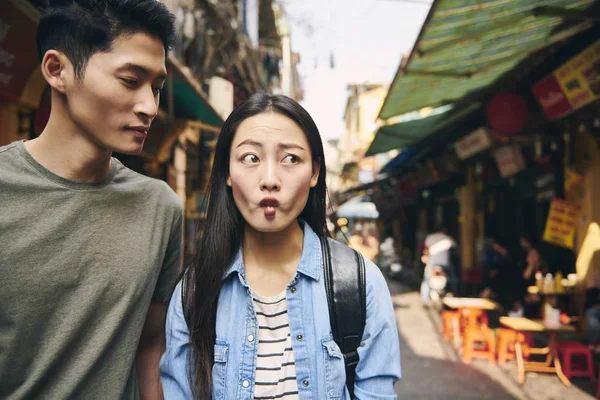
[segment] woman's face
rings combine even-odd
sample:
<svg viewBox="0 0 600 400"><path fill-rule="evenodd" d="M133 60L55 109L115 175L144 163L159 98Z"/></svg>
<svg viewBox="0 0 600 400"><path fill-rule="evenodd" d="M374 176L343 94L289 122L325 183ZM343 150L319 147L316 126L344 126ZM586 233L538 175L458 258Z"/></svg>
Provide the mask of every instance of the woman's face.
<svg viewBox="0 0 600 400"><path fill-rule="evenodd" d="M260 232L280 232L294 223L306 205L310 189L316 186L319 174L319 163L313 161L310 148L304 132L294 121L283 115L273 112L265 112L244 120L239 126L235 134L230 151L230 173L226 183L231 187L235 203L246 222L253 229Z"/></svg>

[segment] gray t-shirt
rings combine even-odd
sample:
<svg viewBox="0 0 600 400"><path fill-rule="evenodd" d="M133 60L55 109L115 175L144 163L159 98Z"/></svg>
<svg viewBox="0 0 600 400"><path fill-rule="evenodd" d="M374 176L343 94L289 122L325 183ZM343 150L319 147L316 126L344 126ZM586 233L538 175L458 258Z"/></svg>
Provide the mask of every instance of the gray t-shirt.
<svg viewBox="0 0 600 400"><path fill-rule="evenodd" d="M132 171L113 158L110 174L99 183L76 183L55 175L34 160L20 141L0 148L0 399L134 399L139 398L134 364L135 354L150 302L167 303L180 271L182 231L182 209L180 200L167 184Z"/></svg>

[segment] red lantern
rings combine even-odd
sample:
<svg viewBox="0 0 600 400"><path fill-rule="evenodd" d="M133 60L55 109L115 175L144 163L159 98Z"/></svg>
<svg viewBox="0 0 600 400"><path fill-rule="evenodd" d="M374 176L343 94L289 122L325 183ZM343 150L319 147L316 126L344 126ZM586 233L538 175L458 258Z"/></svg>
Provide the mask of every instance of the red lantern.
<svg viewBox="0 0 600 400"><path fill-rule="evenodd" d="M522 131L525 127L528 121L528 113L527 104L521 96L513 93L500 93L493 97L487 108L487 116L491 127L498 132L507 135L513 135Z"/></svg>

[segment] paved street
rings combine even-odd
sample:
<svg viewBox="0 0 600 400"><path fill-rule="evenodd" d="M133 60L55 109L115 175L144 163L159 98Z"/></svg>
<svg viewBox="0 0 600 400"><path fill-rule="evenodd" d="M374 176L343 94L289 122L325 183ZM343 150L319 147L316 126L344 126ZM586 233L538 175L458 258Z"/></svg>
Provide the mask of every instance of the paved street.
<svg viewBox="0 0 600 400"><path fill-rule="evenodd" d="M396 310L401 343L403 377L396 389L399 399L470 399L485 400L520 399L527 400L548 399L590 400L595 398L591 393L595 393L595 385L582 378L575 378L573 387L567 389L555 375L528 373L524 386L518 385L517 378L516 365L511 362L501 366L493 366L482 360L476 360L470 365L464 364L452 347L444 341L440 334L440 323L438 315L433 311L425 310L421 307L418 292L409 290L407 286L390 280L389 284Z"/></svg>

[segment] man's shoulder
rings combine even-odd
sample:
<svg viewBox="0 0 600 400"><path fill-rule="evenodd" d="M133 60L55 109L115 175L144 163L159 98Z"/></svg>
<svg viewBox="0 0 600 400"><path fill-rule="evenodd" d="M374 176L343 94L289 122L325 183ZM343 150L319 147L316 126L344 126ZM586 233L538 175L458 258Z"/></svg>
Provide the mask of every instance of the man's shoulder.
<svg viewBox="0 0 600 400"><path fill-rule="evenodd" d="M178 211L183 209L182 204L180 199L171 187L164 181L141 174L123 165L120 161L113 158L114 161L118 163L120 179L128 182L135 183L135 187L144 192L156 196L160 204Z"/></svg>
<svg viewBox="0 0 600 400"><path fill-rule="evenodd" d="M13 142L11 143L6 145L0 146L0 162L2 162L14 157L18 154L18 150L19 142Z"/></svg>

